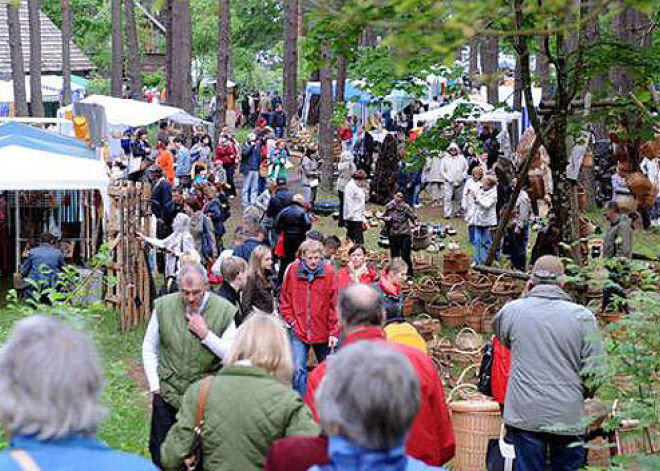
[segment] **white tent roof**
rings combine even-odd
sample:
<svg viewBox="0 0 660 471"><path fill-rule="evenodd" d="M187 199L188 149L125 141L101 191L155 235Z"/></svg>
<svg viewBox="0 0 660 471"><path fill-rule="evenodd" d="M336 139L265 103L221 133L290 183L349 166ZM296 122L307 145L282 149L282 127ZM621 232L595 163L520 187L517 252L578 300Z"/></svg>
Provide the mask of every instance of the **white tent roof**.
<svg viewBox="0 0 660 471"><path fill-rule="evenodd" d="M136 127L145 126L159 121L165 119L169 119L184 124L190 124L190 125L203 123L204 121L191 115L179 108L152 103L148 103L129 99L122 99L100 95L93 95L82 100L82 103L88 103L97 104L103 106L105 110L108 125L113 126L121 126Z"/></svg>
<svg viewBox="0 0 660 471"><path fill-rule="evenodd" d="M490 111L493 110L493 106L486 103L477 103L459 99L447 105L416 115L415 114L414 121L416 125L420 121L432 124L442 117L449 116L455 111L459 104L471 104L480 107L486 111Z"/></svg>
<svg viewBox="0 0 660 471"><path fill-rule="evenodd" d="M487 112L470 121L481 122L506 122L508 123L521 118L521 112L512 111L510 112L500 108Z"/></svg>
<svg viewBox="0 0 660 471"><path fill-rule="evenodd" d="M0 125L0 169L0 190L53 190L76 189L100 189L107 211L109 177L106 165L96 153L79 140L29 126L23 123L9 122Z"/></svg>
<svg viewBox="0 0 660 471"><path fill-rule="evenodd" d="M44 102L59 102L62 88L63 88L63 80L61 76L47 75L42 75L41 80L42 98ZM0 80L0 103L14 103L13 80ZM29 103L31 98L29 76L25 76L25 84L27 100ZM75 84L72 80L71 85L72 92L84 92L85 89L82 85Z"/></svg>
<svg viewBox="0 0 660 471"><path fill-rule="evenodd" d="M4 169L0 174L0 190L53 190L76 189L99 189L107 192L109 180L105 165L101 160L85 159L28 148L16 144L0 148L0 167Z"/></svg>

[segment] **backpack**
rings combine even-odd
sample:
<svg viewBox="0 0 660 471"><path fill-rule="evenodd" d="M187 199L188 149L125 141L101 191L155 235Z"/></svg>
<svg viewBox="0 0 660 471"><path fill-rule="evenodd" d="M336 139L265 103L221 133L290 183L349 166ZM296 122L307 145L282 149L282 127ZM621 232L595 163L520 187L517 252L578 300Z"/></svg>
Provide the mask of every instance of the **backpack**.
<svg viewBox="0 0 660 471"><path fill-rule="evenodd" d="M494 349L492 340L484 346L482 359L479 372L478 387L479 392L487 396L492 397L492 374L494 359Z"/></svg>
<svg viewBox="0 0 660 471"><path fill-rule="evenodd" d="M207 216L203 216L202 224L201 243L201 254L204 259L209 259L213 258L214 250L213 246L213 242L209 231L207 227Z"/></svg>

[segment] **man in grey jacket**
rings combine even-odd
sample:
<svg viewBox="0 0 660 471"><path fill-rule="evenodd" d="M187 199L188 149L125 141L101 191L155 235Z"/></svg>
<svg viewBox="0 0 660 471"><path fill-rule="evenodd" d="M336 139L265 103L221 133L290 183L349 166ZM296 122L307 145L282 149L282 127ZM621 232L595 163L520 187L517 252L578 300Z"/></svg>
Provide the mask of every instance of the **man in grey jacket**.
<svg viewBox="0 0 660 471"><path fill-rule="evenodd" d="M516 471L536 471L545 469L546 452L549 448L553 470L569 471L581 469L585 453L581 441L587 425L583 408L586 388L584 378L595 365L598 357L604 355L595 318L589 310L572 302L562 288L564 273L563 265L557 256L543 256L535 263L527 297L506 304L494 319L493 328L496 335L511 351L511 369L504 409L504 421L508 429L508 437L516 448Z"/></svg>

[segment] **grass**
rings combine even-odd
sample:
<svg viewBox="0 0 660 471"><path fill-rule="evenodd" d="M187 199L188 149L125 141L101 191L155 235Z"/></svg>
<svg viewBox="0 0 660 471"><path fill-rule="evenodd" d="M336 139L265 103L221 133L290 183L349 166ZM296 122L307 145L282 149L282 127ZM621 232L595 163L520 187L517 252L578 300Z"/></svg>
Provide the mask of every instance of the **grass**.
<svg viewBox="0 0 660 471"><path fill-rule="evenodd" d="M111 447L139 455L148 456L149 417L148 394L145 386L141 384L142 371L140 355L141 343L144 332L144 326L123 334L118 333L119 317L116 311L106 311L99 314L91 313L84 321L85 329L95 340L101 353L104 371L105 383L102 395L102 402L108 410L99 432L99 438ZM14 323L26 315L13 310L0 308L0 341L4 341ZM7 441L1 433L0 447L4 448L8 446Z"/></svg>

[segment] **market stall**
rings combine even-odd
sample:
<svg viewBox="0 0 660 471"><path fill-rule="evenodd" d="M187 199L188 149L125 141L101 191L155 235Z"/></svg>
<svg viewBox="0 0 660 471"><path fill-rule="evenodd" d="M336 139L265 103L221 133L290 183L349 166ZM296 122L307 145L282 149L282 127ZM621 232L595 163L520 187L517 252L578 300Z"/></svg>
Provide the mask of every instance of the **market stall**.
<svg viewBox="0 0 660 471"><path fill-rule="evenodd" d="M101 236L104 202L108 201L108 180L107 168L98 155L79 140L15 122L8 122L0 125L0 189L6 210L7 219L5 240L14 245L13 261L17 270L28 247L36 241L42 233L49 232L57 235L70 257L78 257L83 260L93 255Z"/></svg>

